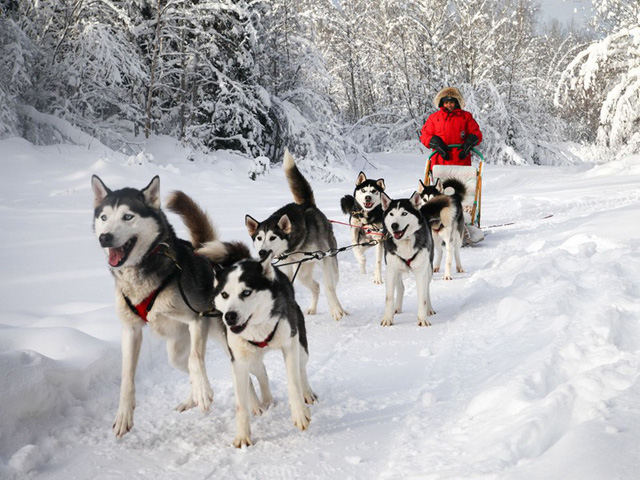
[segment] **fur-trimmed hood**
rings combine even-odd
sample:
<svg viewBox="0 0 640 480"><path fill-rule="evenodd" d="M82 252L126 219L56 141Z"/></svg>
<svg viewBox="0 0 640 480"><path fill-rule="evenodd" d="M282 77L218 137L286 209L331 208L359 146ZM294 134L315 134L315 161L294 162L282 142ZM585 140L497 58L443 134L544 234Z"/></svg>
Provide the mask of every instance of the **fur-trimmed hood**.
<svg viewBox="0 0 640 480"><path fill-rule="evenodd" d="M442 99L449 96L457 99L460 108L463 109L465 105L464 98L460 92L456 87L445 87L437 93L434 99L434 105L438 110L441 106L440 103Z"/></svg>

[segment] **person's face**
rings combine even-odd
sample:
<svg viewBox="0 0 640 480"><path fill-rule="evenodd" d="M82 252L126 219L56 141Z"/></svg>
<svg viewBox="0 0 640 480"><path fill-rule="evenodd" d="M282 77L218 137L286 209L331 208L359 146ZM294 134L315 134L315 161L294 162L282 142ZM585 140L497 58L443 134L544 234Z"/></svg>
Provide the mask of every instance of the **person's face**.
<svg viewBox="0 0 640 480"><path fill-rule="evenodd" d="M443 105L447 111L452 112L455 107L455 101L451 99L448 99L443 102Z"/></svg>

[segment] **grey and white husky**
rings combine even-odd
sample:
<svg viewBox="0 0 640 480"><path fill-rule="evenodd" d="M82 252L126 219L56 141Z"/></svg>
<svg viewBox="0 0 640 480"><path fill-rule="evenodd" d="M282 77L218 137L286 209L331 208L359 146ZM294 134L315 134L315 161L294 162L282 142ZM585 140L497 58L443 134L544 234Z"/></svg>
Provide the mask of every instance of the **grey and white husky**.
<svg viewBox="0 0 640 480"><path fill-rule="evenodd" d="M344 195L340 201L342 211L349 216L349 224L351 224L351 238L354 254L360 266L361 274L366 274L366 249L370 246L361 244L370 241L376 241L376 261L374 271L374 284L382 284L382 273L383 245L381 233L383 228L382 221L383 213L380 199L385 187L384 179L373 180L367 178L364 172L360 172L356 180L356 185L353 195Z"/></svg>
<svg viewBox="0 0 640 480"><path fill-rule="evenodd" d="M135 402L135 377L142 339L142 329L146 324L154 332L165 338L169 361L174 366L188 373L191 381L191 390L185 401L178 405L177 410L182 411L198 405L205 412L212 402L213 394L205 369L205 348L208 334L224 343L224 329L219 317L199 316L198 312L206 312L211 309L213 297L213 275L210 261L194 254L194 247L217 238L216 232L207 220L198 216L207 216L183 192L174 192L168 202L171 208L195 225L210 225L202 229L191 229L192 243L178 238L161 208L159 179L156 175L144 189L127 188L110 190L99 177L94 175L92 181L94 200L94 232L108 259L109 268L115 280L116 310L122 324L122 374L119 406L113 426L116 436L121 437L130 431L133 425Z"/></svg>
<svg viewBox="0 0 640 480"><path fill-rule="evenodd" d="M403 273L412 273L415 278L418 301L418 325L423 326L429 326L428 316L434 315L430 297L430 285L433 274L433 261L434 249L431 231L425 219L418 210L422 202L419 194L415 191L410 198L393 200L383 193L381 202L384 212L383 223L386 236L384 241L386 269L385 281L386 285L385 310L381 324L385 326L393 325L394 314L402 311L404 288L402 277Z"/></svg>
<svg viewBox="0 0 640 480"><path fill-rule="evenodd" d="M436 257L434 264L434 272L439 272L443 254L442 244L445 245L446 253L444 275L444 280L451 280L452 260L455 256L456 270L459 274L464 272L460 258L460 249L462 245L464 236L464 214L462 204L462 200L466 194L466 187L461 181L452 178L443 181L439 178L433 186L426 186L420 180L419 192L423 201L420 211L430 225L435 245Z"/></svg>
<svg viewBox="0 0 640 480"><path fill-rule="evenodd" d="M237 448L252 445L249 417L249 402L252 386L248 372L263 372L258 377L264 407L273 401L263 360L266 351L280 349L284 357L288 382L288 396L294 425L301 430L306 430L311 420L310 411L305 403L312 404L318 399L309 385L307 375L308 348L304 316L295 299L293 287L285 274L272 265L273 253L269 252L259 260L247 258L216 272L214 293L216 308L221 311L227 330L227 339L232 359L232 369L236 403L236 417L237 433L233 443ZM197 252L217 263L225 262L225 257L233 253L233 248L212 241Z"/></svg>
<svg viewBox="0 0 640 480"><path fill-rule="evenodd" d="M331 224L325 215L317 208L312 188L308 182L298 169L291 154L286 150L284 157L284 170L295 201L279 209L261 223L249 215L245 216L245 223L255 249L262 258L268 251L272 251L275 257L284 254L291 254L285 262L291 264L306 258L301 252L318 251L326 252L338 248ZM346 314L337 297L336 289L339 277L338 262L336 256L324 256L320 261L325 291L332 317L338 321ZM301 263L297 278L312 292L312 298L306 313L316 314L320 287L313 277L314 261ZM290 279L293 278L293 270L289 264L285 270Z"/></svg>

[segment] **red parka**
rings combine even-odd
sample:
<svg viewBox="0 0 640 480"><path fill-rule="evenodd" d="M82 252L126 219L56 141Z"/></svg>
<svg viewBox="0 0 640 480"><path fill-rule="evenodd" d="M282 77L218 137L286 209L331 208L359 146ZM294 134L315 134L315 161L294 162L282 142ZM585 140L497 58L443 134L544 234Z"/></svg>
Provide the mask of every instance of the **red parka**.
<svg viewBox="0 0 640 480"><path fill-rule="evenodd" d="M478 124L475 120L470 112L457 108L450 112L443 107L437 111L430 115L421 130L420 140L424 145L428 147L432 137L435 135L439 136L447 145L456 144L463 144L467 135L473 134L478 137L478 145L482 140L482 134ZM460 148L452 148L449 153L450 157L449 160L445 160L437 153L431 157L431 165L442 164L467 165L471 165L471 154L462 160L459 157Z"/></svg>

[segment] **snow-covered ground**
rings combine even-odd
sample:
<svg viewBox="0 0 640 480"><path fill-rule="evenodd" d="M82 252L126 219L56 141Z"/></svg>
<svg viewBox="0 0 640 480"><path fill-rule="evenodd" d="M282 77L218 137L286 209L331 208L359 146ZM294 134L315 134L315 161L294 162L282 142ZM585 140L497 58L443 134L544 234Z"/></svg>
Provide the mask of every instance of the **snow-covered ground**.
<svg viewBox="0 0 640 480"><path fill-rule="evenodd" d="M317 316L307 316L310 350L309 377L320 402L311 407L312 421L308 432L296 431L288 412L284 366L278 352L266 357L277 405L252 421L254 446L238 450L230 445L235 433L234 404L229 362L217 344L208 345L207 366L215 396L210 413L173 411L189 389L188 377L168 366L163 341L146 334L137 377L137 405L134 431L117 440L110 428L117 408L120 372L120 324L114 313L113 282L92 231L91 174L97 174L111 187L143 187L158 173L164 198L173 189L183 189L206 207L225 239L247 240L244 214L261 219L291 199L280 168L252 183L245 175L250 162L222 153L193 163L171 141L155 140L145 151L153 156L129 159L100 145L35 147L20 138L0 141L0 429L0 477L10 479L359 479L636 479L640 462L640 156L629 157L606 164L555 168L485 166L482 218L486 241L461 253L465 272L447 283L436 273L431 290L436 315L430 328L417 327L414 282L408 279L405 309L390 329L381 327L385 287L373 284L371 274L361 275L351 251L340 254L339 296L349 315L339 322L332 321L322 294ZM423 172L424 154L377 155L377 168L363 167L369 177L385 179L390 197L410 196ZM339 197L350 192L362 164L352 170L341 172L349 182L329 184L313 183L319 206L332 220L347 221L339 209ZM335 225L339 246L349 245L348 227ZM296 289L303 307L310 300L306 289ZM175 216L169 216L181 237L186 231Z"/></svg>

